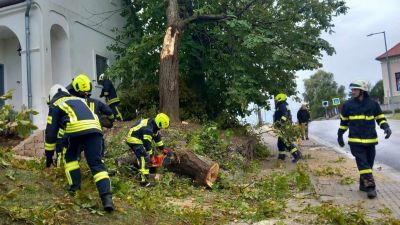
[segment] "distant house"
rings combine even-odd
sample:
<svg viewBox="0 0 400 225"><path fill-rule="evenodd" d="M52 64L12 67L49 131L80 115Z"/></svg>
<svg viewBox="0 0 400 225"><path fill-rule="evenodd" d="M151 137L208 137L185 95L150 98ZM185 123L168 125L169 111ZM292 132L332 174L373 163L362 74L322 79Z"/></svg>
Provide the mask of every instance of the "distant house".
<svg viewBox="0 0 400 225"><path fill-rule="evenodd" d="M114 54L107 50L107 46L115 42L115 35L112 31L113 28L121 28L126 22L120 15L123 0L0 0L0 95L10 89L15 89L13 99L6 102L13 105L18 110L22 105L30 106L40 113L34 117L34 123L43 128L46 124L48 91L53 84L58 83L64 85L69 84L74 76L80 73L85 73L90 76L94 84L93 96L98 96L101 89L96 84L98 75L104 72L108 64L112 64L114 60ZM26 46L30 46L27 55ZM31 83L29 83L29 77L31 77Z"/></svg>
<svg viewBox="0 0 400 225"><path fill-rule="evenodd" d="M375 59L381 62L381 64L383 81L385 98L384 101L386 105L388 102L388 97L390 92L389 83L389 77L390 77L392 93L393 98L392 99L392 103L400 103L400 43L399 43L395 45L395 46L388 50L388 58L390 66L390 76L388 76L388 73L386 57L386 53L383 53Z"/></svg>

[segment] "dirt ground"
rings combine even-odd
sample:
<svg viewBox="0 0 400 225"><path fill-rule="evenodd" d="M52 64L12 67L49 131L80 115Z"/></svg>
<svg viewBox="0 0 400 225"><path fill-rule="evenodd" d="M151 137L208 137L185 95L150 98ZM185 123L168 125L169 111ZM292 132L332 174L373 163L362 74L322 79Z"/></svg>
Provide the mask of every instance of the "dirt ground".
<svg viewBox="0 0 400 225"><path fill-rule="evenodd" d="M0 146L6 148L11 148L17 145L22 141L23 141L23 139L17 136L5 136L7 137L0 136Z"/></svg>

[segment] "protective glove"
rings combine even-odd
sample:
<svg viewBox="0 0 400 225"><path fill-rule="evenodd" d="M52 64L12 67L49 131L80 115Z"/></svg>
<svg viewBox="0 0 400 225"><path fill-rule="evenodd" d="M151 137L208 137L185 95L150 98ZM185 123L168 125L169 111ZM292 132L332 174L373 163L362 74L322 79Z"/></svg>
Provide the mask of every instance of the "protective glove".
<svg viewBox="0 0 400 225"><path fill-rule="evenodd" d="M337 140L340 147L344 147L345 145L343 138L343 134L338 134L338 136Z"/></svg>
<svg viewBox="0 0 400 225"><path fill-rule="evenodd" d="M171 150L164 148L162 150L163 154L168 156L172 156L173 152Z"/></svg>
<svg viewBox="0 0 400 225"><path fill-rule="evenodd" d="M392 132L389 126L386 126L384 129L384 133L386 134L385 139L387 139L391 136Z"/></svg>

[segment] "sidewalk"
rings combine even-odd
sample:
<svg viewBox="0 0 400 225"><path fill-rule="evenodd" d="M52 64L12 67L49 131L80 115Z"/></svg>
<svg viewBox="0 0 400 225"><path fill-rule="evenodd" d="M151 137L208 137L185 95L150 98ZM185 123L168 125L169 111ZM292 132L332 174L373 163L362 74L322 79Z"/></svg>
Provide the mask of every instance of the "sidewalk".
<svg viewBox="0 0 400 225"><path fill-rule="evenodd" d="M392 216L398 219L400 218L400 172L392 169L384 165L374 165L374 176L376 180L378 197L372 200L367 198L366 193L359 191L359 176L355 161L353 157L347 153L341 151L339 147L331 146L323 141L311 136L311 139L298 144L298 146L301 150L310 169L311 178L319 202L332 202L336 204L345 206L360 205L367 213L372 218L379 217L380 212L386 208L392 212ZM262 137L263 141L273 152L273 154L277 154L276 139L271 133L265 133Z"/></svg>

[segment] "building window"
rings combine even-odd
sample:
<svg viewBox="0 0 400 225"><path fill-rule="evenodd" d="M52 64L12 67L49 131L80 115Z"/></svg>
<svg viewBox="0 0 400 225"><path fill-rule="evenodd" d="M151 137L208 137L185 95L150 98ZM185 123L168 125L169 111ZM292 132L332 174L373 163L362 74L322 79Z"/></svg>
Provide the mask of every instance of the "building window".
<svg viewBox="0 0 400 225"><path fill-rule="evenodd" d="M103 73L105 72L108 67L108 62L107 64L108 59L107 58L96 54L96 75L97 81L99 80L99 76Z"/></svg>
<svg viewBox="0 0 400 225"><path fill-rule="evenodd" d="M396 72L398 73L395 73L396 83L396 88L399 93L400 91L400 72Z"/></svg>

